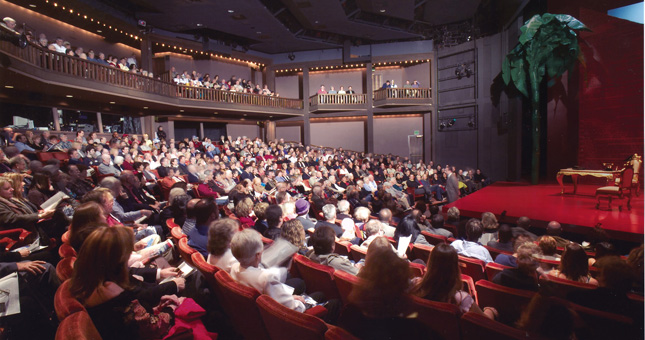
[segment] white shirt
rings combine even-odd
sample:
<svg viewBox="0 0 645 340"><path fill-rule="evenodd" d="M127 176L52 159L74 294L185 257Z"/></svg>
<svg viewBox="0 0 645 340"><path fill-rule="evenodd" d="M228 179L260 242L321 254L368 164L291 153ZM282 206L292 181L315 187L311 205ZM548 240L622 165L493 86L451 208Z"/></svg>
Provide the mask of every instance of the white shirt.
<svg viewBox="0 0 645 340"><path fill-rule="evenodd" d="M237 260L233 255L230 248L221 256L215 256L211 254L208 255L207 262L225 271L230 274L231 273L231 269L234 264L239 264Z"/></svg>
<svg viewBox="0 0 645 340"><path fill-rule="evenodd" d="M453 242L452 241L451 246L457 250L458 254L465 256L482 260L486 262L486 263L493 262L493 260L489 252L486 248L481 245L477 243L463 240L457 240Z"/></svg>
<svg viewBox="0 0 645 340"><path fill-rule="evenodd" d="M307 309L302 302L294 299L292 295L294 289L280 282L286 278L286 268L274 268L266 269L255 267L242 268L238 262L231 267L231 273L232 278L244 285L257 289L260 293L268 295L275 300L286 307L302 313Z"/></svg>

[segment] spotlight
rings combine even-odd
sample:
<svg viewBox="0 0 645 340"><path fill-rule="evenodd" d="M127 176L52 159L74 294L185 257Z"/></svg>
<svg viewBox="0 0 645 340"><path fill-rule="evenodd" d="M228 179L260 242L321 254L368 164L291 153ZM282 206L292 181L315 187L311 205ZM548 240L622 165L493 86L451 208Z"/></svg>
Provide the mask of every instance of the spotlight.
<svg viewBox="0 0 645 340"><path fill-rule="evenodd" d="M288 54L288 59L292 61L296 58L295 54L292 52Z"/></svg>
<svg viewBox="0 0 645 340"><path fill-rule="evenodd" d="M446 124L447 123L444 122L440 123L439 128L441 130L445 129L446 128Z"/></svg>
<svg viewBox="0 0 645 340"><path fill-rule="evenodd" d="M448 127L452 127L456 122L457 120L455 118L451 119L448 123Z"/></svg>
<svg viewBox="0 0 645 340"><path fill-rule="evenodd" d="M468 126L472 128L472 126L473 128L475 124L473 120L471 120L468 122Z"/></svg>

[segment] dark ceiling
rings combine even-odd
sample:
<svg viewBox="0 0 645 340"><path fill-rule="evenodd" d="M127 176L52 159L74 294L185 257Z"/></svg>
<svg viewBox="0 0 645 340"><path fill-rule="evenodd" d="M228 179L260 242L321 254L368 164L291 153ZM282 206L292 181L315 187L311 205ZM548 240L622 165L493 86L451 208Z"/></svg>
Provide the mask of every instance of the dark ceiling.
<svg viewBox="0 0 645 340"><path fill-rule="evenodd" d="M103 0L99 4L119 11L132 20L143 19L149 26L171 32L189 34L202 41L206 39L214 43L231 45L238 49L248 49L271 54L341 47L346 40L355 45L386 42L431 39L441 42L456 35L475 36L482 33L480 28L475 26L477 13L488 13L503 8L504 16L511 16L522 0L501 0L497 1L483 0ZM99 0L80 0L89 5Z"/></svg>

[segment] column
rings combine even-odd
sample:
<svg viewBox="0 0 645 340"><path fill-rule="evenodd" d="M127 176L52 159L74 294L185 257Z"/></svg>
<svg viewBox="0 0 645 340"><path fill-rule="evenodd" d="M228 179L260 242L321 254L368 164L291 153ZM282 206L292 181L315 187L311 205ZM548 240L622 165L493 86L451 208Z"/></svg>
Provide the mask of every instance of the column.
<svg viewBox="0 0 645 340"><path fill-rule="evenodd" d="M103 133L102 116L100 112L98 112L96 113L97 119L98 131L95 132L99 133Z"/></svg>
<svg viewBox="0 0 645 340"><path fill-rule="evenodd" d="M200 139L204 140L204 123L202 122L200 122Z"/></svg>
<svg viewBox="0 0 645 340"><path fill-rule="evenodd" d="M56 131L60 131L60 124L59 119L60 121L60 116L58 108L54 107L53 106L52 111L54 126L54 130Z"/></svg>
<svg viewBox="0 0 645 340"><path fill-rule="evenodd" d="M265 132L266 140L267 141L275 140L276 138L276 122L268 120L267 119L264 123Z"/></svg>
<svg viewBox="0 0 645 340"><path fill-rule="evenodd" d="M310 120L309 97L309 69L306 67L303 68L302 83L302 89L303 111L303 145L311 145L311 131Z"/></svg>
<svg viewBox="0 0 645 340"><path fill-rule="evenodd" d="M146 70L150 72L153 71L153 62L152 43L149 35L143 34L143 40L140 44L141 56L141 69Z"/></svg>
<svg viewBox="0 0 645 340"><path fill-rule="evenodd" d="M374 152L374 115L373 103L372 68L372 63L366 63L365 67L365 76L366 84L365 89L367 106L366 117L367 115L366 128L366 150L369 154Z"/></svg>
<svg viewBox="0 0 645 340"><path fill-rule="evenodd" d="M427 112L423 113L423 127L422 131L423 135L423 159L424 163L428 164L432 160L432 135L433 137L432 128L432 119L433 115L431 110Z"/></svg>

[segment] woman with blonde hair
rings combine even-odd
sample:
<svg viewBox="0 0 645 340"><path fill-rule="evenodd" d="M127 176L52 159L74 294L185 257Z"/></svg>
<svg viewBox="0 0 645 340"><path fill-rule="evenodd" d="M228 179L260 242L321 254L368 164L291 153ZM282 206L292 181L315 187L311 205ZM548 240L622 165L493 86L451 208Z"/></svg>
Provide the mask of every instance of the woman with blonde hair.
<svg viewBox="0 0 645 340"><path fill-rule="evenodd" d="M37 206L23 199L16 198L14 187L14 181L5 176L0 176L0 229L8 229L20 227L29 230L34 231L38 220L48 218L54 215L54 210L45 210L40 213Z"/></svg>

